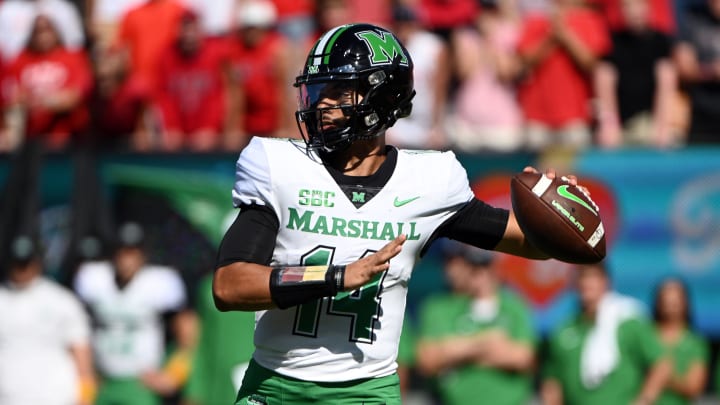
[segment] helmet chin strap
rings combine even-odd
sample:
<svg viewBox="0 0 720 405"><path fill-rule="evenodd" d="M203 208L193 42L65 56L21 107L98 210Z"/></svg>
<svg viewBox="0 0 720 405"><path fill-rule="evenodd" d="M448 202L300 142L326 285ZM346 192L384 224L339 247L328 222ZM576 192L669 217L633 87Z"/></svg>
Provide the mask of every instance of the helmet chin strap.
<svg viewBox="0 0 720 405"><path fill-rule="evenodd" d="M370 141L379 137L386 132L382 130L369 135L360 136L350 140L341 147L330 150L322 148L317 150L320 159L326 164L331 164L331 165L339 163L345 164L345 158L354 157L355 165L358 165L368 157L380 154L378 151L373 151L377 148L377 144L364 144L358 149L351 151L350 148L354 145L359 144L359 141ZM343 171L350 170L346 166L345 168L334 166L339 170Z"/></svg>

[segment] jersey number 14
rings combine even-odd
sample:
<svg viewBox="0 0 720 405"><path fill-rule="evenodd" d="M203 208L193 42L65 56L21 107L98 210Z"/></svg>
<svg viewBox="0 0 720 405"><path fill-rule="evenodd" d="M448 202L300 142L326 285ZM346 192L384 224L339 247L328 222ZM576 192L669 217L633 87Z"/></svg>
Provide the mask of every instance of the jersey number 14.
<svg viewBox="0 0 720 405"><path fill-rule="evenodd" d="M380 309L382 284L386 271L377 275L368 283L360 288L350 292L340 292L334 297L330 297L309 302L297 306L293 329L293 334L310 337L316 337L321 323L323 305L327 303L326 314L330 316L340 316L350 318L349 340L354 342L371 343L375 340L374 333L374 325L380 314ZM331 263L335 251L334 247L319 245L302 256L301 265L309 266L316 265L327 265ZM376 251L366 250L360 258L364 257Z"/></svg>

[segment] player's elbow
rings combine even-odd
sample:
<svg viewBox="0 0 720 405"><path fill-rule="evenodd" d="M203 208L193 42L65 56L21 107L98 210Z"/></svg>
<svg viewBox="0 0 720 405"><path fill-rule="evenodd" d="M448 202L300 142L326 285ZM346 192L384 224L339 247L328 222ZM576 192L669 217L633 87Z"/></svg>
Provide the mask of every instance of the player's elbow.
<svg viewBox="0 0 720 405"><path fill-rule="evenodd" d="M247 267L247 263L233 263L233 264L221 267L216 270L213 279L212 290L214 303L217 309L222 312L231 311L255 311L275 308L270 298L268 283L266 279L260 280L253 279L253 271Z"/></svg>
<svg viewBox="0 0 720 405"><path fill-rule="evenodd" d="M224 312L229 311L233 309L230 298L231 293L226 283L223 283L218 274L222 269L218 269L213 278L212 289L213 298L215 306L219 311Z"/></svg>
<svg viewBox="0 0 720 405"><path fill-rule="evenodd" d="M232 269L228 268L231 266L225 266L217 269L213 278L212 289L214 304L219 311L224 312L234 310L243 310L244 298L242 283L232 279Z"/></svg>
<svg viewBox="0 0 720 405"><path fill-rule="evenodd" d="M236 309L224 300L218 298L218 296L214 294L214 301L216 309L221 312L226 312Z"/></svg>

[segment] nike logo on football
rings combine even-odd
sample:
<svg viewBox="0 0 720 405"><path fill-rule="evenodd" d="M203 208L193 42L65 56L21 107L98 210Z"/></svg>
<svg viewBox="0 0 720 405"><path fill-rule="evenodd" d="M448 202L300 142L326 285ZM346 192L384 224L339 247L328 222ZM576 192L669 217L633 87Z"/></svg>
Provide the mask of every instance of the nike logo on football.
<svg viewBox="0 0 720 405"><path fill-rule="evenodd" d="M589 205L583 200L574 194L573 194L567 190L569 186L567 185L562 185L557 188L557 193L562 197L575 202L586 208L590 211L595 215L598 215L595 209Z"/></svg>
<svg viewBox="0 0 720 405"><path fill-rule="evenodd" d="M420 198L420 196L416 196L418 197L408 198L410 199L399 200L396 196L393 203L395 207L400 207L412 202Z"/></svg>

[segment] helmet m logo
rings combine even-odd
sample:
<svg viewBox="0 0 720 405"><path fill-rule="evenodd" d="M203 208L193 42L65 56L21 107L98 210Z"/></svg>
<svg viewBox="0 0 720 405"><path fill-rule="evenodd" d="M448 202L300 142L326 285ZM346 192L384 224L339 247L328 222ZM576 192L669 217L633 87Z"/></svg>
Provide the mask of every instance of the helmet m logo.
<svg viewBox="0 0 720 405"><path fill-rule="evenodd" d="M400 44L397 40L394 35L384 32L379 33L374 31L369 30L356 33L355 35L366 43L371 52L370 65L382 65L391 64L396 57L400 56L400 64L404 66L408 66L408 59L403 50Z"/></svg>

